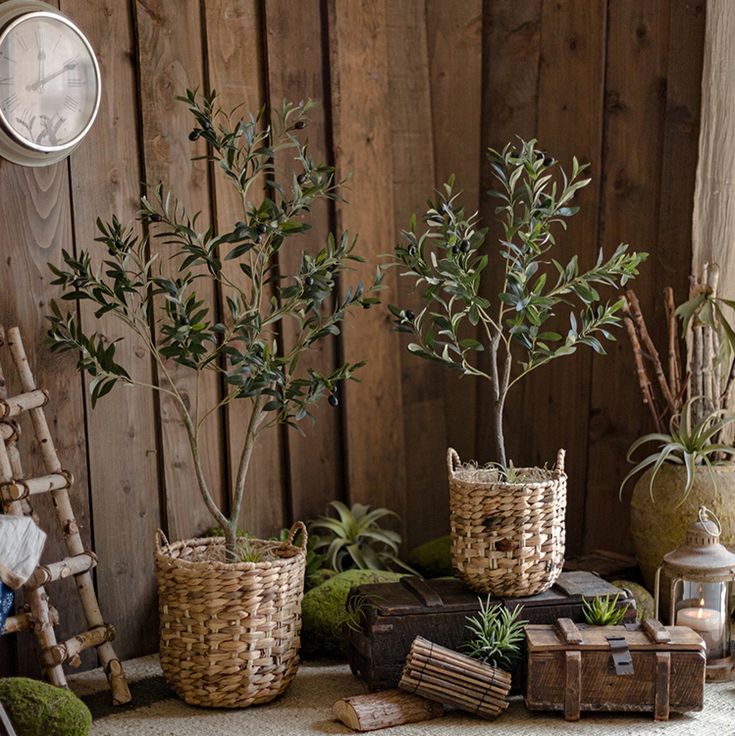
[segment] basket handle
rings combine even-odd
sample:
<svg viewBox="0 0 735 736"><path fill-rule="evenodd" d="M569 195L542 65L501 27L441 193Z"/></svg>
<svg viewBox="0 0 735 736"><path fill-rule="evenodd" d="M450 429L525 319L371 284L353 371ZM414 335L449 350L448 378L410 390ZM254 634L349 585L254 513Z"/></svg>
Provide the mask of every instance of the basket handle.
<svg viewBox="0 0 735 736"><path fill-rule="evenodd" d="M308 537L308 532L305 524L301 521L296 521L292 526L286 539L283 544L293 545L296 534L300 531L302 534L302 541L299 547L300 550L305 552L307 547Z"/></svg>
<svg viewBox="0 0 735 736"><path fill-rule="evenodd" d="M558 450L556 462L556 471L559 473L564 473L565 467L565 452L566 452L563 448Z"/></svg>
<svg viewBox="0 0 735 736"><path fill-rule="evenodd" d="M461 462L459 454L453 448L449 448L447 452L447 463L449 475L453 476L456 471L461 467Z"/></svg>
<svg viewBox="0 0 735 736"><path fill-rule="evenodd" d="M167 537L163 531L160 528L155 531L154 538L157 550L160 552L163 547L169 547L170 543Z"/></svg>

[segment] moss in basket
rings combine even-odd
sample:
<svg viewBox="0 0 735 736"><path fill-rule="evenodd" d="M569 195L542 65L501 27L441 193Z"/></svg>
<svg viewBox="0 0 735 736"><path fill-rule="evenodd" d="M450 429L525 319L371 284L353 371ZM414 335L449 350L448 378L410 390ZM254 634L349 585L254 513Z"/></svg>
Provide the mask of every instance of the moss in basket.
<svg viewBox="0 0 735 736"><path fill-rule="evenodd" d="M346 609L347 599L350 589L363 584L381 582L394 582L402 577L401 573L385 571L353 569L337 574L306 593L302 605L302 653L304 657L316 658L344 656L345 624L349 624L350 616Z"/></svg>
<svg viewBox="0 0 735 736"><path fill-rule="evenodd" d="M366 285L348 282L349 267L362 260L356 253L356 239L345 232L338 238L330 235L317 253L302 251L293 271L284 270L280 250L298 248L293 240L310 227L306 219L318 200L338 200L342 182L335 179L333 168L312 160L303 132L312 102L283 104L250 116L238 108L228 112L220 107L215 93L203 96L189 90L181 99L193 117L194 156L205 153L218 177L231 186L242 207L235 220L217 230L204 226L164 184L150 186L141 200L137 223L125 225L114 215L107 221L99 219L95 251L82 247L74 254L64 251L62 264L49 264L70 311L51 301L49 344L53 351L77 351L79 369L91 375L90 394L93 407L118 384L158 391L179 416L187 438L199 492L215 523L223 529L228 553L235 560L236 534L255 446L264 432L277 424L297 428L320 398L335 397L339 383L351 379L364 363L344 363L324 373L303 366L302 356L337 334L347 313L379 302L374 294L382 288L379 269ZM246 404L239 416L248 416L233 482L221 509L215 502L200 445L204 435L218 427L224 411L233 404ZM153 387L141 381L132 363L119 363L116 347L120 332L132 333L150 355L160 380ZM118 323L109 335L99 322L80 321L80 302L93 306L96 316ZM200 385L211 378L224 389L206 406ZM202 294L222 294L222 315ZM284 322L293 335L286 345L280 339Z"/></svg>
<svg viewBox="0 0 735 736"><path fill-rule="evenodd" d="M415 355L447 366L461 374L480 378L490 382L492 401L487 413L492 419L494 459L503 470L512 467L507 460L503 428L504 406L509 389L534 370L585 345L604 354L603 341L614 339L609 329L620 324L624 299L603 302L599 287L621 288L636 275L646 253L628 252L628 245L621 243L607 261L601 251L590 270L582 270L576 255L565 265L550 257L559 229L566 229L566 221L580 209L572 204L576 193L592 181L581 177L588 165L580 165L574 157L570 175L557 167L557 163L536 146L536 141L521 141L506 145L501 151L489 150L490 165L498 186L491 194L500 201L495 211L502 230L494 253L486 241L487 228L480 226L478 213L467 215L460 205L452 176L423 216L424 230L418 233L415 214L395 251L394 265L420 289L423 307L413 310L390 306L398 330L414 336L407 349ZM500 270L501 288L493 302L483 287L487 265Z"/></svg>
<svg viewBox="0 0 735 736"><path fill-rule="evenodd" d="M86 705L67 689L55 687L43 682L22 677L0 678L0 702L5 708L18 736L85 736L91 731L92 717Z"/></svg>

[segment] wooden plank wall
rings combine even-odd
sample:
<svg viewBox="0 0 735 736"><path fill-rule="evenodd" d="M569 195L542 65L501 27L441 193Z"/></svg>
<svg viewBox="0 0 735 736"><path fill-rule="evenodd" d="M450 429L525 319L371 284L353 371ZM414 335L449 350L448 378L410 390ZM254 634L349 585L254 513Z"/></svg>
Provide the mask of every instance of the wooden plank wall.
<svg viewBox="0 0 735 736"><path fill-rule="evenodd" d="M393 244L411 214L450 173L455 173L467 207L491 216L484 150L520 136L534 137L565 165L573 154L590 163L594 182L579 199L583 209L558 249L564 259L577 252L585 265L622 239L653 254L637 287L645 310L656 315L662 285L685 288L691 255L691 205L696 161L705 0L465 0L303 0L231 0L60 0L61 7L88 33L101 59L105 98L93 133L68 162L35 171L0 162L0 232L5 266L0 273L0 322L21 324L41 380L53 393L51 411L64 463L78 478L75 503L85 534L101 557L96 579L103 609L118 631L118 650L126 657L156 649L152 531L160 525L172 538L200 534L211 524L198 499L180 423L168 403L142 393L120 390L93 412L70 355L49 357L42 347L46 306L53 293L45 263L60 260L60 252L89 245L96 215L131 217L144 182L170 181L179 196L217 226L229 224L238 211L223 183L204 162L190 160L203 149L186 140L190 124L185 108L172 100L188 86L220 90L226 105L244 101L251 110L285 98L318 100L308 131L314 156L335 164L340 175L352 173L346 204L315 208L303 248L318 249L329 230L358 232L367 272ZM361 380L342 391L339 408L321 407L307 438L275 429L257 450L243 525L261 535L271 535L294 519L314 517L334 498L388 506L402 513L404 534L411 545L446 532L448 509L445 463L446 446L455 446L463 457L489 461L484 389L410 357L381 306L350 318L341 336L310 358L312 366L328 368L341 357L370 360ZM559 445L567 447L570 474L569 549L573 553L587 547L628 548L626 507L616 500L627 444L647 425L624 340L604 359L581 353L539 373L513 396L508 413L509 453L517 464L551 462ZM211 486L224 495L246 417L237 407L212 423L204 452ZM34 664L25 638L14 648L3 642L0 669L32 672ZM142 347L128 336L120 346L140 377L156 380ZM390 270L384 300L410 306L417 296ZM53 591L61 609L75 609L70 586ZM295 253L283 252L280 268L293 268ZM205 293L206 301L216 306L222 294ZM217 397L220 386L208 385L208 398ZM175 378L187 390L185 374Z"/></svg>

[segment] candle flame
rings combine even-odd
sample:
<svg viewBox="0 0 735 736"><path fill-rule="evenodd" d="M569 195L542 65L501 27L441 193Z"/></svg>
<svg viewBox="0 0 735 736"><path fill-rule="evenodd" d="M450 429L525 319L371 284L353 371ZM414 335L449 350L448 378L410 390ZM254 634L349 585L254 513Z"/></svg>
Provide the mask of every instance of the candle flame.
<svg viewBox="0 0 735 736"><path fill-rule="evenodd" d="M705 601L703 597L701 597L698 604L700 608L704 608L705 604Z"/></svg>

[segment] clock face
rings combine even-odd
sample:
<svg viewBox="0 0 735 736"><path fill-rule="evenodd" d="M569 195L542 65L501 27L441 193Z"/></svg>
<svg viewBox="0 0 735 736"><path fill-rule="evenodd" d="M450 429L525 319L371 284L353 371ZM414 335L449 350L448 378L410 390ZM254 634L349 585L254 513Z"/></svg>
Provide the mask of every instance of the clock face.
<svg viewBox="0 0 735 736"><path fill-rule="evenodd" d="M0 123L23 146L42 152L58 151L74 146L90 127L96 114L99 101L98 69L91 47L79 30L65 18L43 11L26 14L10 23L0 36Z"/></svg>

